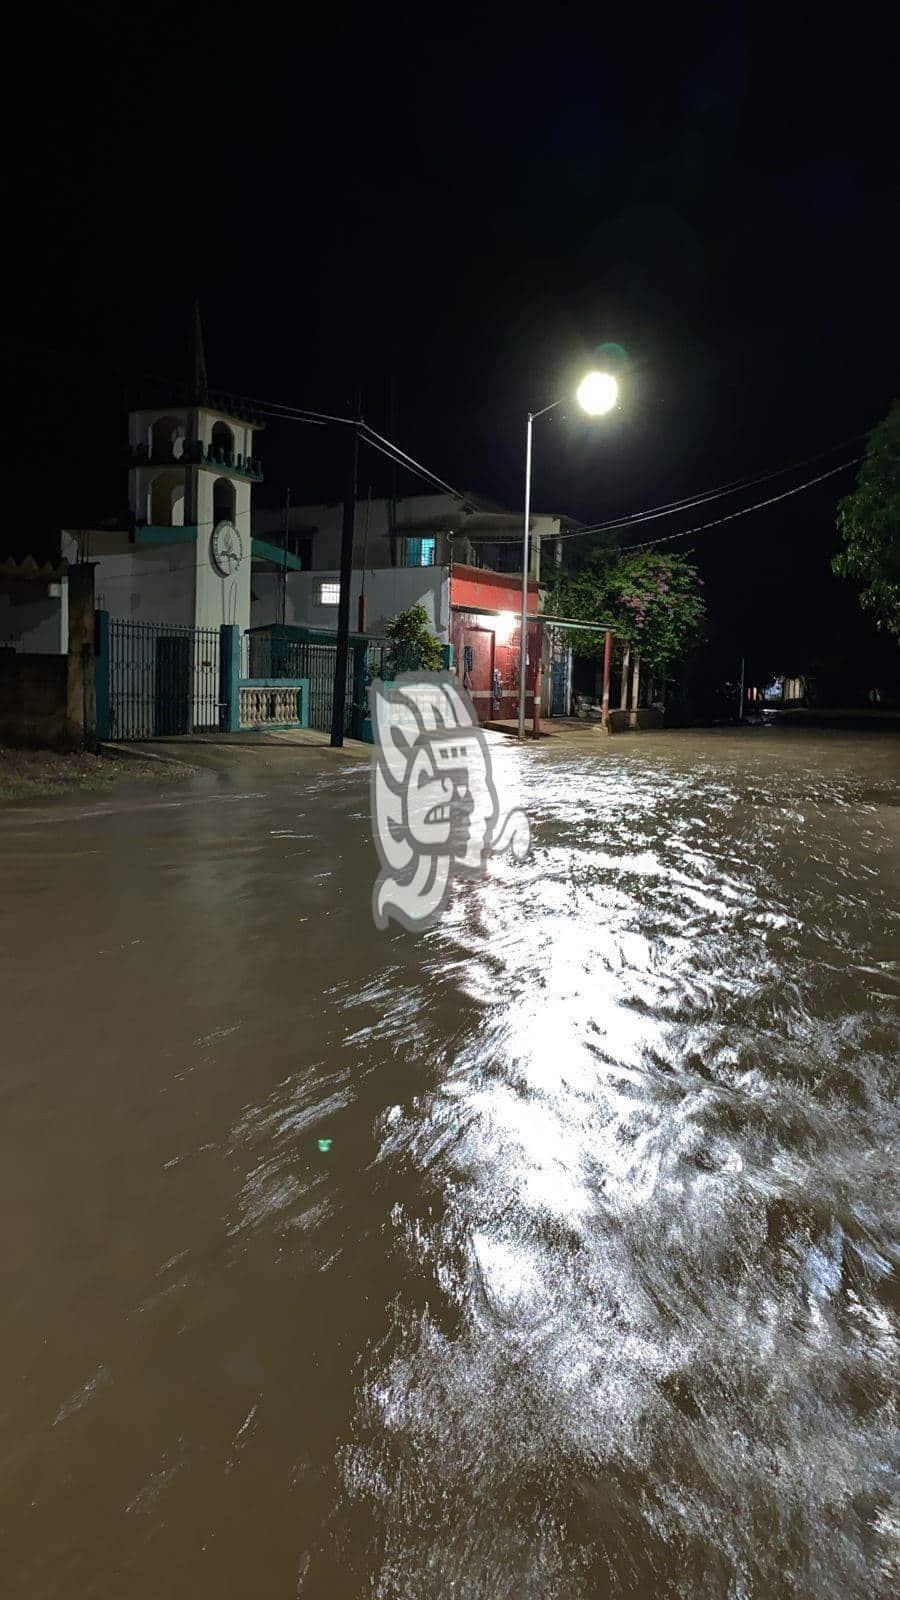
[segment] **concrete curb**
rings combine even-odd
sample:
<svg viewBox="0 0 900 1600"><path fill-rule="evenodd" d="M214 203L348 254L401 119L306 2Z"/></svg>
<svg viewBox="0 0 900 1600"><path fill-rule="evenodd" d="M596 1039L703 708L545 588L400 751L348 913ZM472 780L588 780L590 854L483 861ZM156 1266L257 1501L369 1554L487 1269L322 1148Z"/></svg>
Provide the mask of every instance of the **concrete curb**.
<svg viewBox="0 0 900 1600"><path fill-rule="evenodd" d="M98 746L97 752L102 758L127 762L131 761L152 762L162 765L172 765L178 767L193 767L193 763L184 761L175 756L163 755L139 746L127 745L103 741Z"/></svg>

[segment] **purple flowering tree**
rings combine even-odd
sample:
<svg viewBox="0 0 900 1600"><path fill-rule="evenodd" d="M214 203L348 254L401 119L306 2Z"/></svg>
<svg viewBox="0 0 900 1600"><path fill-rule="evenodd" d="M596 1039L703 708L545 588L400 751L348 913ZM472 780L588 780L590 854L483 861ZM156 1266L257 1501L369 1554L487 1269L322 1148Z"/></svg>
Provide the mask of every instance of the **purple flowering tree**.
<svg viewBox="0 0 900 1600"><path fill-rule="evenodd" d="M700 591L702 584L695 569L682 557L649 552L631 556L624 555L607 575L602 604L605 613L614 619L617 634L638 650L644 665L661 678L686 656L701 636L705 617L705 605Z"/></svg>
<svg viewBox="0 0 900 1600"><path fill-rule="evenodd" d="M605 565L561 575L553 606L558 614L574 619L610 624L617 637L639 650L644 666L661 679L688 654L702 633L706 610L700 591L703 585L695 570L682 556L647 553L623 555ZM576 655L600 661L603 649L603 633L571 631L566 636Z"/></svg>

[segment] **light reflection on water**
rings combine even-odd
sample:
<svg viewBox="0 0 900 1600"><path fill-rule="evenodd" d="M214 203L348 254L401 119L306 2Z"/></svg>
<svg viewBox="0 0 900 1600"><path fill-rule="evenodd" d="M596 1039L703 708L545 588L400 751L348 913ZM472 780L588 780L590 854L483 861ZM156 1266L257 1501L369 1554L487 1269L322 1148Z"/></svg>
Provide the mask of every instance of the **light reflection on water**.
<svg viewBox="0 0 900 1600"><path fill-rule="evenodd" d="M472 1018L437 1083L383 1118L378 1161L410 1163L421 1179L413 1201L394 1207L393 1228L427 1303L398 1296L389 1333L367 1360L354 1429L343 1456L349 1520L365 1508L382 1530L377 1595L872 1594L887 1580L890 1556L891 1378L898 1336L886 1302L892 1060L883 1017L842 964L868 947L871 971L896 994L896 972L885 958L887 915L858 846L866 815L833 808L834 787L792 798L788 782L759 790L634 764L596 774L586 797L566 771L543 771L529 800L537 849L524 867L496 861L487 882L465 888L429 944L427 964L437 982L449 959ZM382 1030L422 1020L422 992L397 990Z"/></svg>

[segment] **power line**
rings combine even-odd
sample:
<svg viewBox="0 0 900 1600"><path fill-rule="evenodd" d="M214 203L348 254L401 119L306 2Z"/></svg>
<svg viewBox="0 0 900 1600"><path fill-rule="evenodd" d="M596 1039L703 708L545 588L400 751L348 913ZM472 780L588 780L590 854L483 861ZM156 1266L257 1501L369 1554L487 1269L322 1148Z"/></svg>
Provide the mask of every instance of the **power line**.
<svg viewBox="0 0 900 1600"><path fill-rule="evenodd" d="M654 539L623 547L623 553L629 553L693 535L751 513L793 496L845 470L863 459L860 454L835 467L781 493L703 524L692 527L675 534L659 536Z"/></svg>
<svg viewBox="0 0 900 1600"><path fill-rule="evenodd" d="M385 441L364 423L360 431L360 436L365 443L395 463L423 481L462 502L470 498L415 461L398 447L386 448L391 442Z"/></svg>
<svg viewBox="0 0 900 1600"><path fill-rule="evenodd" d="M338 425L356 428L362 440L397 465L431 486L461 501L469 501L472 497L455 488L410 455L392 441L381 435L362 419L356 419L316 412L302 408L290 408L277 403L263 402L244 396L233 397L254 407L259 413L280 421L289 421L320 426Z"/></svg>
<svg viewBox="0 0 900 1600"><path fill-rule="evenodd" d="M257 398L230 392L211 391L209 410L228 409L214 405L216 398L226 401L235 401L273 420L298 422L319 427L336 425L360 429L367 435L366 441L374 448L381 448L383 454L422 480L463 501L473 498L454 488L413 458L392 441L380 435L361 419L318 411L312 408L298 407L275 401L263 401ZM11 342L55 356L68 356L72 352L65 352L27 340L20 340L4 334ZM170 381L161 374L144 371L141 376L152 381L166 383Z"/></svg>
<svg viewBox="0 0 900 1600"><path fill-rule="evenodd" d="M571 538L628 527L633 524L676 514L679 510L687 510L743 489L748 489L819 461L866 436L868 429L861 431L833 446L783 467L729 482L716 488L651 508L560 534L559 538Z"/></svg>
<svg viewBox="0 0 900 1600"><path fill-rule="evenodd" d="M283 407L279 402L262 402L246 396L231 394L230 398L244 404L258 414L282 421L295 421L319 426L336 425L354 427L358 426L358 419L318 412L309 408ZM214 410L221 409L211 405L208 409Z"/></svg>

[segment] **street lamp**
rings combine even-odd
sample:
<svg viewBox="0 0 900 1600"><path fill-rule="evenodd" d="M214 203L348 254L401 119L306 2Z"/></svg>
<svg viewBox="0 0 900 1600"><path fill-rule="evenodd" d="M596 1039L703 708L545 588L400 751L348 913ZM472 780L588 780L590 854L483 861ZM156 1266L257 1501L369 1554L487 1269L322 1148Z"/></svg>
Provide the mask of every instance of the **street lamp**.
<svg viewBox="0 0 900 1600"><path fill-rule="evenodd" d="M529 556L532 473L532 440L534 419L550 412L562 403L562 398L536 412L527 414L522 592L520 627L519 691L518 714L518 736L521 741L525 739L525 723ZM599 416L609 411L616 403L618 388L616 379L610 374L598 371L591 371L585 375L578 387L576 397L584 412L590 416Z"/></svg>

